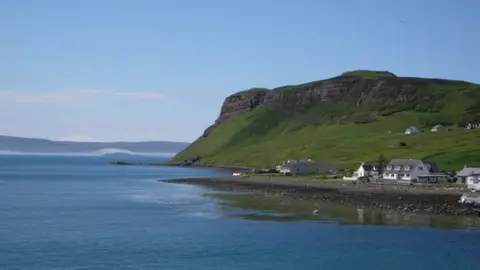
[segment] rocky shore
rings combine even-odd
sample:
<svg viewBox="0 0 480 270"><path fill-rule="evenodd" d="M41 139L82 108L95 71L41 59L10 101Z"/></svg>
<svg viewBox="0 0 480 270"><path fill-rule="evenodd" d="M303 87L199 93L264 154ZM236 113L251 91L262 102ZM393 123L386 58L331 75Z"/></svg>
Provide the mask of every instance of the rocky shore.
<svg viewBox="0 0 480 270"><path fill-rule="evenodd" d="M471 208L458 203L459 198L466 190L461 187L433 186L415 186L396 184L353 183L335 180L320 181L254 177L247 178L226 176L228 177L202 178L174 179L160 180L169 183L193 184L221 190L255 192L287 197L302 200L322 201L388 210L397 210L405 212L419 212L442 215L479 215L476 211Z"/></svg>

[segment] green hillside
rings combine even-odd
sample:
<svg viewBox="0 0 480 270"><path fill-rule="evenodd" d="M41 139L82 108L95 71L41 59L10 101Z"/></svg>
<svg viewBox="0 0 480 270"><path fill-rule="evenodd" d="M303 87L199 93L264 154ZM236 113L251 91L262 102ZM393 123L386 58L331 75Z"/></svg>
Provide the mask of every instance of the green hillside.
<svg viewBox="0 0 480 270"><path fill-rule="evenodd" d="M319 161L330 161L344 167L356 166L361 161L375 160L381 153L388 158L428 158L434 160L445 170L456 169L466 164L480 164L480 130L469 130L459 127L464 122L480 123L480 86L466 82L436 79L410 78L398 77L391 73L367 71L353 71L340 75L360 78L349 89L347 94L334 102L316 103L303 105L297 100L312 89L326 84L328 80L318 81L300 85L280 87L272 90L262 89L254 89L236 93L237 96L265 93L273 95L280 93L281 100L276 103L261 105L219 123L209 130L208 135L199 139L172 159L172 163L199 156L201 164L265 166L273 166L287 159L310 158ZM449 127L451 131L432 133L429 129L437 122ZM425 132L413 135L405 135L404 130L410 126L415 126Z"/></svg>

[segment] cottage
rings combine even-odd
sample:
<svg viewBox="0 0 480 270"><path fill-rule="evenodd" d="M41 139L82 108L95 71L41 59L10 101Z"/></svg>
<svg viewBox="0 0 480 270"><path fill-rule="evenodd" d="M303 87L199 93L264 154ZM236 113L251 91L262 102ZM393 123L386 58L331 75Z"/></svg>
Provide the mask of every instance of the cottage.
<svg viewBox="0 0 480 270"><path fill-rule="evenodd" d="M447 131L447 128L441 125L436 125L432 127L431 132L434 132Z"/></svg>
<svg viewBox="0 0 480 270"><path fill-rule="evenodd" d="M459 184L466 184L467 178L468 177L471 175L478 174L480 174L480 167L473 167L465 165L463 169L457 172L456 177L458 185Z"/></svg>
<svg viewBox="0 0 480 270"><path fill-rule="evenodd" d="M476 124L468 123L466 127L466 129L480 129L480 124Z"/></svg>
<svg viewBox="0 0 480 270"><path fill-rule="evenodd" d="M333 164L327 163L319 163L309 159L307 160L289 160L285 161L282 165L277 166L277 170L281 173L286 174L296 175L305 174L321 174L336 173L336 170Z"/></svg>
<svg viewBox="0 0 480 270"><path fill-rule="evenodd" d="M476 173L475 174L471 174L466 178L467 188L473 191L480 191L480 174Z"/></svg>
<svg viewBox="0 0 480 270"><path fill-rule="evenodd" d="M374 177L378 176L378 167L372 164L367 164L363 162L362 162L358 169L354 171L352 177L343 177L344 180L357 180L361 177Z"/></svg>
<svg viewBox="0 0 480 270"><path fill-rule="evenodd" d="M442 173L435 163L430 161L425 161L410 159L394 159L388 163L384 170L382 178L386 180L393 180L411 182L411 181L430 182L448 181L448 176Z"/></svg>
<svg viewBox="0 0 480 270"><path fill-rule="evenodd" d="M417 128L413 126L410 127L405 130L405 134L408 135L410 135L420 133L420 130Z"/></svg>

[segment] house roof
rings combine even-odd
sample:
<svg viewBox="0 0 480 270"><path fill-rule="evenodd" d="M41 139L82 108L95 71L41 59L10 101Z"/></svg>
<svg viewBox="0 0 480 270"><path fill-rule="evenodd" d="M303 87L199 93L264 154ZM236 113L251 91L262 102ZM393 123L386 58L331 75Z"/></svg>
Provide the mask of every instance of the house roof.
<svg viewBox="0 0 480 270"><path fill-rule="evenodd" d="M407 130L417 130L419 129L414 126L411 126L406 129Z"/></svg>
<svg viewBox="0 0 480 270"><path fill-rule="evenodd" d="M432 128L436 129L437 128L441 128L445 126L438 124L432 127Z"/></svg>
<svg viewBox="0 0 480 270"><path fill-rule="evenodd" d="M409 159L395 159L390 161L385 169L385 172L392 172L407 173L411 172L414 168L420 165L423 165L423 162L421 160ZM396 165L397 166L401 166L400 170L395 170ZM405 166L410 166L410 170L405 170ZM388 169L388 166L392 166L392 168Z"/></svg>
<svg viewBox="0 0 480 270"><path fill-rule="evenodd" d="M363 164L362 166L365 171L371 171L377 168L376 167L374 164Z"/></svg>
<svg viewBox="0 0 480 270"><path fill-rule="evenodd" d="M425 161L421 161L425 164L430 166L430 172L433 173L440 173L442 172L435 162L428 160L423 160Z"/></svg>
<svg viewBox="0 0 480 270"><path fill-rule="evenodd" d="M461 170L457 172L457 176L464 177L474 174L480 174L480 167L468 167L466 166Z"/></svg>
<svg viewBox="0 0 480 270"><path fill-rule="evenodd" d="M393 159L386 165L393 165L391 166L402 165L407 165L412 166L421 165L422 163L422 161L421 160L411 159Z"/></svg>
<svg viewBox="0 0 480 270"><path fill-rule="evenodd" d="M331 163L314 162L310 161L311 162L304 162L299 161L295 162L292 162L286 163L283 165L280 166L283 167L292 167L298 165L304 164L308 164L316 167L319 168L327 170L335 170L335 166Z"/></svg>
<svg viewBox="0 0 480 270"><path fill-rule="evenodd" d="M394 168L396 166L402 166L402 167L399 172L408 172L420 165L428 165L430 168L429 172L434 173L441 173L440 169L435 162L427 160L421 161L423 160L409 159L395 159L390 161L387 165L388 166L392 166L391 170L386 169L386 171L395 171ZM409 170L404 170L404 166L409 166L412 168Z"/></svg>

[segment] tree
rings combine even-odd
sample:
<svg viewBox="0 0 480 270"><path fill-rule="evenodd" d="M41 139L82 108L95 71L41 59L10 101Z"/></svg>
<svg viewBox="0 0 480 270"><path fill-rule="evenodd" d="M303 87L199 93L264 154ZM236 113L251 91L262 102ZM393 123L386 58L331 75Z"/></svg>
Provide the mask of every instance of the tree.
<svg viewBox="0 0 480 270"><path fill-rule="evenodd" d="M388 162L386 158L383 154L379 154L381 155L379 156L377 162L379 175L382 175L383 173L384 168Z"/></svg>

